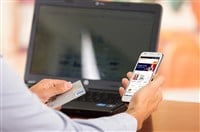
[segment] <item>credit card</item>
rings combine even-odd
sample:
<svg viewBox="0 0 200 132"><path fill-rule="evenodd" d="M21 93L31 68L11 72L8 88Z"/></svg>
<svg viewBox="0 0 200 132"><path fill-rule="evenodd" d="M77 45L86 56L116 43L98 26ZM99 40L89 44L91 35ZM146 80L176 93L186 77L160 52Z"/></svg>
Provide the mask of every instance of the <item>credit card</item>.
<svg viewBox="0 0 200 132"><path fill-rule="evenodd" d="M49 100L50 101L46 104L50 107L55 108L63 105L64 104L69 102L85 94L86 92L83 86L81 81L79 81L81 80L77 81L72 84L72 88L71 90L59 95L55 96Z"/></svg>

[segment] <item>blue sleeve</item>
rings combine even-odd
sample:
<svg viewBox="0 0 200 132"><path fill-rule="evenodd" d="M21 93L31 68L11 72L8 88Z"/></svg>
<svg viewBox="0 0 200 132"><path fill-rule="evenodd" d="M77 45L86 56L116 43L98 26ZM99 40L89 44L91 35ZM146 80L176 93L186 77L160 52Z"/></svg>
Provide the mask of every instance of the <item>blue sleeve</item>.
<svg viewBox="0 0 200 132"><path fill-rule="evenodd" d="M20 77L15 74L8 65L7 66L0 55L0 118L0 131L9 131L7 132L14 131L27 132L34 131L32 132L45 131L57 131L61 132L68 131L107 131L105 130L112 131L136 131L137 123L136 119L129 115L125 113L118 114L114 116L100 118L84 120L80 119L72 119L60 112L52 109L41 103L37 96L30 92L26 86L20 78Z"/></svg>

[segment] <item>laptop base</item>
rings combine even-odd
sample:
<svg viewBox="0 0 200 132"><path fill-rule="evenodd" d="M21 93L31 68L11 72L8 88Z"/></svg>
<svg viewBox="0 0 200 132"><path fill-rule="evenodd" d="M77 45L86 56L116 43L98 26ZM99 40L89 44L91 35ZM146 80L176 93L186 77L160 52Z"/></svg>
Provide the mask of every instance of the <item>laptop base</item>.
<svg viewBox="0 0 200 132"><path fill-rule="evenodd" d="M72 101L72 102L66 104L62 107L61 111L66 114L73 117L76 116L92 117L97 117L108 116L123 112L127 109L127 107L126 105L122 103L115 106L111 104L106 104L96 103L98 104L85 102ZM97 107L98 106L100 107Z"/></svg>

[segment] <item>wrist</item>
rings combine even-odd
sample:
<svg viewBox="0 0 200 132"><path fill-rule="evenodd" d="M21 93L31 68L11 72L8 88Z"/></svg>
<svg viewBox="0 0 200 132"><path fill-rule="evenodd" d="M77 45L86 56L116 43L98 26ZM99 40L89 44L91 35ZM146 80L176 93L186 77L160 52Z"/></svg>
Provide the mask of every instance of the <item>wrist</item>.
<svg viewBox="0 0 200 132"><path fill-rule="evenodd" d="M140 130L142 127L143 121L144 121L140 113L135 111L127 111L125 112L132 116L137 120L137 130Z"/></svg>

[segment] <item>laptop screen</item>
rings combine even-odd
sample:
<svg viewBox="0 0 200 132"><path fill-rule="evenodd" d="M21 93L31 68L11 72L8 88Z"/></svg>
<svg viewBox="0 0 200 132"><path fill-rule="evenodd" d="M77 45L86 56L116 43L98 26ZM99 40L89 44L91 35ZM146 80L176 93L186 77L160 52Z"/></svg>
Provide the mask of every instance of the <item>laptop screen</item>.
<svg viewBox="0 0 200 132"><path fill-rule="evenodd" d="M38 9L38 15L35 21L35 31L32 37L32 42L29 73L33 75L60 77L94 80L120 81L122 77L124 77L128 71L132 71L139 55L143 51L155 51L159 25L157 15L155 12L138 10L126 10L111 8L96 8L69 6L49 5L41 4ZM156 26L155 23L158 23Z"/></svg>

